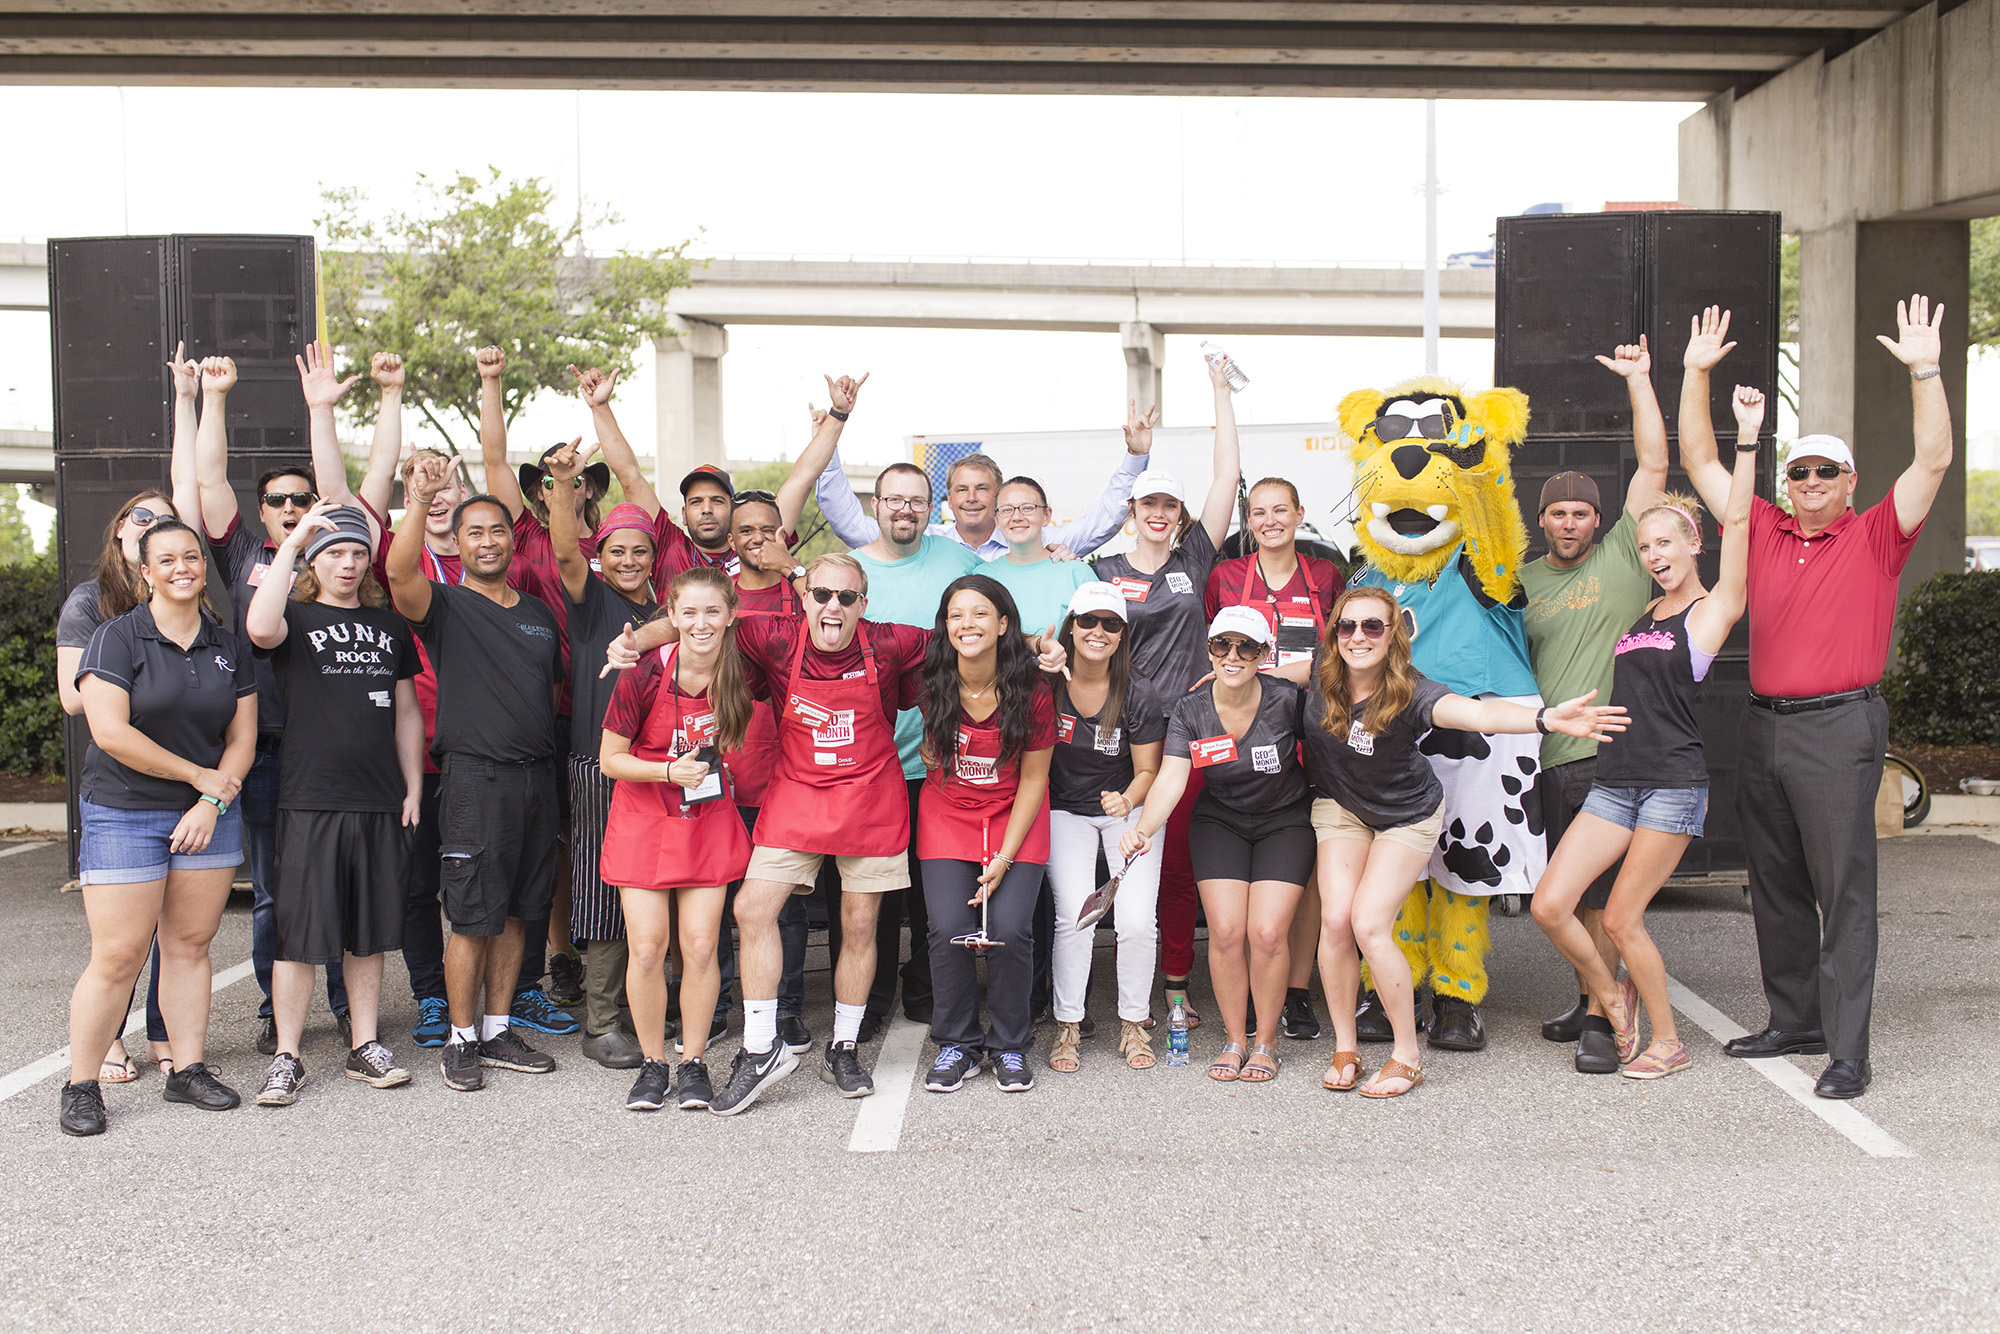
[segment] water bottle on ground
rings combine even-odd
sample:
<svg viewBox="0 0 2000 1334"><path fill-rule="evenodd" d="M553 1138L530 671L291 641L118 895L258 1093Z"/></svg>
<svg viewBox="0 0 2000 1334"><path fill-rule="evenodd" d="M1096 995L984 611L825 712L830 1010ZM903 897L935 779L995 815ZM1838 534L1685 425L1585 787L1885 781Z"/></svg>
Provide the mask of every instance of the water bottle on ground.
<svg viewBox="0 0 2000 1334"><path fill-rule="evenodd" d="M1168 1065L1173 1066L1184 1066L1188 1064L1189 1046L1189 1029L1183 1004L1179 998L1175 998L1170 1009L1169 1024Z"/></svg>
<svg viewBox="0 0 2000 1334"><path fill-rule="evenodd" d="M1203 341L1200 346L1203 355L1208 364L1224 377L1232 392L1239 392L1249 383L1248 378L1222 348L1209 341Z"/></svg>

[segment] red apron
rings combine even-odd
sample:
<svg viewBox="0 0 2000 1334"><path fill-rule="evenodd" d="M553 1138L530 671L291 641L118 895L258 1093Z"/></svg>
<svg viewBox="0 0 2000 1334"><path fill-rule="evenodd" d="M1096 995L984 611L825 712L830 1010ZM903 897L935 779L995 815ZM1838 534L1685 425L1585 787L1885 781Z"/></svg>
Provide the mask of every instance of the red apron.
<svg viewBox="0 0 2000 1334"><path fill-rule="evenodd" d="M731 780L737 806L762 807L771 776L777 767L779 744L775 712L770 703L754 702L751 720L742 747L726 753L723 758ZM774 587L779 594L776 608L749 606L750 597L765 598L766 590L738 590L742 601L737 618L762 617L787 618L798 615L797 597L782 583Z"/></svg>
<svg viewBox="0 0 2000 1334"><path fill-rule="evenodd" d="M670 782L619 782L615 784L599 861L599 875L609 885L650 889L721 886L742 878L750 857L749 839L734 803L725 798L684 806L681 787ZM683 715L681 696L675 691L677 645L660 650L666 670L651 711L630 746L629 754L645 761L665 761L709 743L716 722L703 696L690 701L700 712Z"/></svg>
<svg viewBox="0 0 2000 1334"><path fill-rule="evenodd" d="M890 717L885 717L872 644L863 643L864 675L843 680L807 680L801 671L809 630L802 620L791 662L786 706L776 715L780 760L768 783L755 832L759 846L805 853L873 857L905 855L909 841L908 797Z"/></svg>
<svg viewBox="0 0 2000 1334"><path fill-rule="evenodd" d="M940 770L931 770L920 795L919 859L957 859L985 866L1001 849L1013 811L1019 779L1018 761L1002 770L999 759L1001 744L997 722L975 723L961 717L955 773L949 782L940 781ZM1018 863L1045 864L1049 857L1049 805L1045 794L1038 814L1014 860Z"/></svg>
<svg viewBox="0 0 2000 1334"><path fill-rule="evenodd" d="M1324 620L1303 554L1298 556L1298 576L1305 585L1313 635L1313 646L1303 649L1280 649L1277 641L1283 638L1285 629L1303 629L1306 619L1291 609L1299 599L1294 599L1281 610L1276 593L1263 578L1257 555L1253 552L1247 565L1236 603L1260 612L1272 629L1274 642L1270 651L1259 665L1259 670L1266 671L1298 661L1309 661L1324 635ZM1262 599L1256 602L1251 601L1252 578L1265 587Z"/></svg>

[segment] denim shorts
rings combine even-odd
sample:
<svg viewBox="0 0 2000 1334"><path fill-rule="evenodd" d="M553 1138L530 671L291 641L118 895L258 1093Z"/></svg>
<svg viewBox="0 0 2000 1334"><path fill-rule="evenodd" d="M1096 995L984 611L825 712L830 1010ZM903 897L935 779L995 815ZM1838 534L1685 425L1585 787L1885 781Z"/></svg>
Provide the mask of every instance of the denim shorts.
<svg viewBox="0 0 2000 1334"><path fill-rule="evenodd" d="M1708 788L1652 788L1616 787L1594 782L1579 811L1629 829L1640 827L1671 834L1702 836L1708 801Z"/></svg>
<svg viewBox="0 0 2000 1334"><path fill-rule="evenodd" d="M207 849L196 854L170 852L171 837L185 810L132 810L102 806L83 799L80 803L82 826L78 859L81 884L138 884L164 879L170 871L236 867L244 862L241 807L234 803L218 817Z"/></svg>

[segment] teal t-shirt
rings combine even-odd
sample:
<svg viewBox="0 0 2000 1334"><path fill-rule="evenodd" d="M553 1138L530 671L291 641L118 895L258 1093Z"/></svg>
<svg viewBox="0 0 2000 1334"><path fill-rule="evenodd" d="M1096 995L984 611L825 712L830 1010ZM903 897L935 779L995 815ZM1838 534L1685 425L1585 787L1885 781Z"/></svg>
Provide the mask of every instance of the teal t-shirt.
<svg viewBox="0 0 2000 1334"><path fill-rule="evenodd" d="M868 573L868 620L906 625L930 631L936 624L939 603L945 589L961 575L990 568L965 546L948 538L926 535L915 554L897 561L880 560L858 549L850 553ZM895 729L900 761L906 778L921 779L925 772L919 753L922 737L921 715L915 708L900 712Z"/></svg>
<svg viewBox="0 0 2000 1334"><path fill-rule="evenodd" d="M1028 564L1014 564L1005 556L982 564L978 572L994 579L1007 589L1014 599L1021 616L1021 624L1016 628L1025 635L1040 634L1053 625L1058 626L1067 613L1070 600L1076 588L1096 578L1093 568L1081 561L1059 561L1047 559Z"/></svg>

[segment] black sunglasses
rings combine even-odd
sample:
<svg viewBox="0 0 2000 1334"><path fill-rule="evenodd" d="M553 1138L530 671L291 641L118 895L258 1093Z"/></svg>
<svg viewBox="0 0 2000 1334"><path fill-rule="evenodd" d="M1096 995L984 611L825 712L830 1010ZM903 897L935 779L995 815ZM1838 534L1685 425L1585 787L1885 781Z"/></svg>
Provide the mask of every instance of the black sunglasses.
<svg viewBox="0 0 2000 1334"><path fill-rule="evenodd" d="M1073 624L1079 629L1095 629L1101 627L1112 633L1121 633L1127 628L1124 619L1108 614L1090 613L1078 613L1073 616Z"/></svg>
<svg viewBox="0 0 2000 1334"><path fill-rule="evenodd" d="M1398 414L1389 414L1375 418L1374 427L1377 438L1385 444L1415 435L1439 441L1446 438L1450 423L1449 414L1432 414L1418 419Z"/></svg>
<svg viewBox="0 0 2000 1334"><path fill-rule="evenodd" d="M1213 658L1220 659L1233 655L1243 661L1256 661L1265 656L1266 650L1262 645L1252 641L1232 636L1218 636L1207 641L1207 653Z"/></svg>
<svg viewBox="0 0 2000 1334"><path fill-rule="evenodd" d="M1817 465L1796 464L1787 468L1786 474L1789 479L1796 482L1805 480L1809 475L1817 475L1818 479L1830 481L1839 477L1845 470L1840 464L1824 463Z"/></svg>
<svg viewBox="0 0 2000 1334"><path fill-rule="evenodd" d="M280 507L288 502L299 508L308 508L318 500L317 494L309 491L297 492L268 492L263 494L261 498L263 505L274 508Z"/></svg>
<svg viewBox="0 0 2000 1334"><path fill-rule="evenodd" d="M542 488L546 491L553 491L558 486L558 480L552 476L545 474L542 479ZM572 489L582 489L585 485L585 479L580 475L571 479Z"/></svg>
<svg viewBox="0 0 2000 1334"><path fill-rule="evenodd" d="M737 492L731 498L733 505L756 502L776 505L776 497L774 493L767 490L756 489Z"/></svg>
<svg viewBox="0 0 2000 1334"><path fill-rule="evenodd" d="M1379 618L1370 617L1359 621L1347 618L1339 618L1334 625L1336 639L1345 639L1351 637L1358 628L1369 640L1381 639L1388 629L1386 622Z"/></svg>
<svg viewBox="0 0 2000 1334"><path fill-rule="evenodd" d="M148 526L168 516L153 511L143 506L135 506L127 513L127 518L133 523L139 526Z"/></svg>
<svg viewBox="0 0 2000 1334"><path fill-rule="evenodd" d="M842 607L853 607L862 595L858 591L845 589L837 590L815 586L807 590L817 603L823 606L837 598Z"/></svg>

